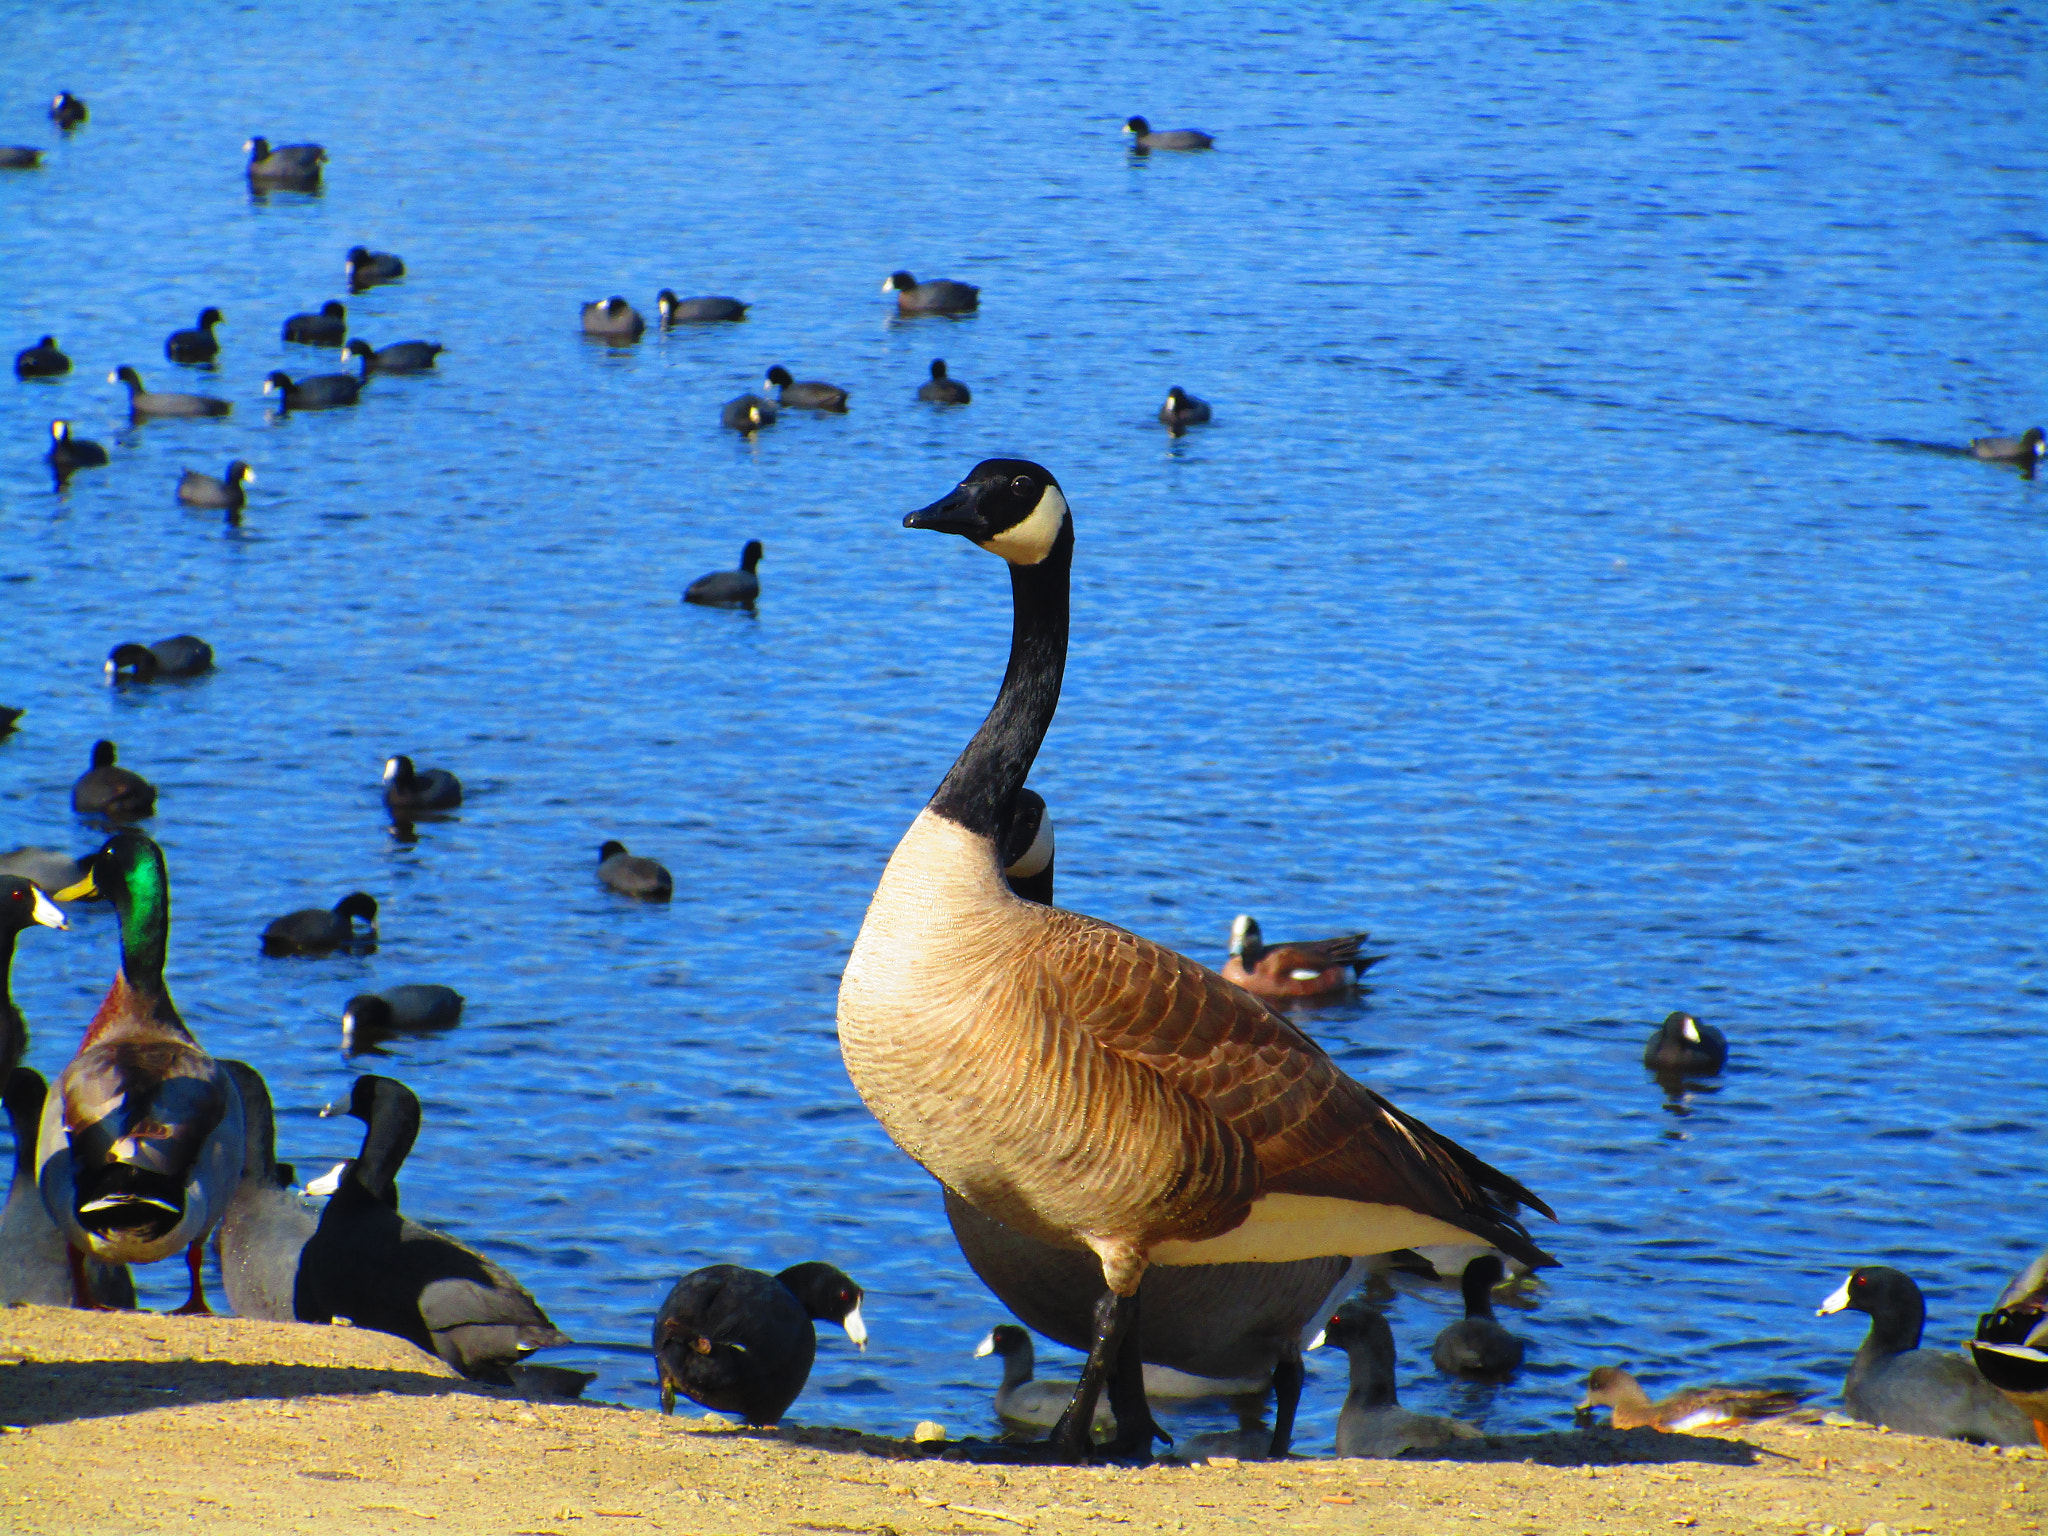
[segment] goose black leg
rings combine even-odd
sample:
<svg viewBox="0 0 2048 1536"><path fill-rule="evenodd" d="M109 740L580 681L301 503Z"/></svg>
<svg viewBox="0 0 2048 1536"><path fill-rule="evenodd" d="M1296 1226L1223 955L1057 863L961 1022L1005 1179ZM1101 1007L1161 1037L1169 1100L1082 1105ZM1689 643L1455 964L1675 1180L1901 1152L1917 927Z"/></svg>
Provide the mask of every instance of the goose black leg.
<svg viewBox="0 0 2048 1536"><path fill-rule="evenodd" d="M1074 1395L1048 1440L1049 1446L1065 1459L1084 1464L1093 1458L1090 1430L1097 1402L1138 1309L1136 1294L1124 1298L1112 1290L1106 1290L1095 1308L1096 1336Z"/></svg>
<svg viewBox="0 0 2048 1536"><path fill-rule="evenodd" d="M1141 1464L1150 1461L1152 1441L1156 1438L1171 1446L1172 1438L1153 1420L1144 1388L1142 1357L1140 1347L1140 1296L1132 1296L1130 1315L1124 1326L1124 1343L1108 1376L1107 1388L1111 1409L1117 1424L1117 1436L1097 1449L1104 1459Z"/></svg>
<svg viewBox="0 0 2048 1536"><path fill-rule="evenodd" d="M1292 1432L1305 1377L1305 1368L1298 1353L1292 1351L1276 1362L1273 1379L1275 1402L1274 1428L1269 1454L1273 1460L1285 1460L1290 1453Z"/></svg>
<svg viewBox="0 0 2048 1536"><path fill-rule="evenodd" d="M192 1243L187 1250L187 1261L190 1280L190 1289L186 1302L172 1310L172 1315L214 1315L205 1299L202 1274L203 1256L203 1238Z"/></svg>

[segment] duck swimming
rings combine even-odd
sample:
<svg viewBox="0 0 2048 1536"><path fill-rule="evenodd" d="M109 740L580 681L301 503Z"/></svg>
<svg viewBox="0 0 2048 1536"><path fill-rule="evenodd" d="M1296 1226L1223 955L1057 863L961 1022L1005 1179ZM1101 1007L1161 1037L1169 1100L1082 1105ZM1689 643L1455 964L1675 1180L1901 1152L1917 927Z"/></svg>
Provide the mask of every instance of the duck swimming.
<svg viewBox="0 0 2048 1536"><path fill-rule="evenodd" d="M191 1291L178 1312L208 1314L201 1276L204 1241L225 1210L240 1176L245 1149L241 1099L225 1069L199 1046L173 1005L164 978L170 915L167 867L161 850L145 833L118 832L89 860L86 880L56 895L64 901L101 893L111 901L121 923L121 968L82 1042L50 1093L39 1134L37 1183L47 1212L70 1243L74 1306L95 1308L83 1269L86 1258L133 1265L186 1251Z"/></svg>

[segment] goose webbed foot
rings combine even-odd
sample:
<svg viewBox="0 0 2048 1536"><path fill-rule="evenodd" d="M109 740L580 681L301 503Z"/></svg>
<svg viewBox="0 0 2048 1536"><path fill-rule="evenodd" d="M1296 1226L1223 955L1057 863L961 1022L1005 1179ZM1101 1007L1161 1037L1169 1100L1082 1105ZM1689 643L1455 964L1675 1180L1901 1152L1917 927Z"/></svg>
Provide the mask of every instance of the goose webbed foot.
<svg viewBox="0 0 2048 1536"><path fill-rule="evenodd" d="M187 1301L172 1310L170 1315L214 1315L205 1298L202 1273L203 1257L203 1238L189 1245L186 1255L190 1280L190 1287Z"/></svg>
<svg viewBox="0 0 2048 1536"><path fill-rule="evenodd" d="M1119 1439L1097 1450L1090 1437L1090 1427L1105 1384L1113 1379L1112 1373L1127 1339L1132 1338L1138 1307L1137 1295L1123 1296L1107 1289L1095 1308L1096 1336L1074 1394L1046 1443L1056 1457L1079 1464L1110 1458L1148 1460L1152 1433L1157 1431L1143 1405L1142 1381L1137 1394L1145 1430L1137 1443L1140 1448L1135 1454L1123 1442L1134 1430L1120 1426ZM1135 1370L1142 1371L1134 1347L1129 1352Z"/></svg>
<svg viewBox="0 0 2048 1536"><path fill-rule="evenodd" d="M67 1244L67 1258L72 1289L72 1305L74 1309L102 1312L117 1310L98 1301L93 1295L88 1276L86 1256L75 1247Z"/></svg>

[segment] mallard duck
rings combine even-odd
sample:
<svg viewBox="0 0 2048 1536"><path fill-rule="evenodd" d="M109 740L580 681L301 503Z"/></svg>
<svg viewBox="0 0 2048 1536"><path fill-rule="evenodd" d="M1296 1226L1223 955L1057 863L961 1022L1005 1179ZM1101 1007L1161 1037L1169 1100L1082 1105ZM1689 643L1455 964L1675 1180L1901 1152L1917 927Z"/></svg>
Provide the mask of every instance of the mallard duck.
<svg viewBox="0 0 2048 1536"><path fill-rule="evenodd" d="M1654 1403L1631 1374L1619 1367L1598 1367L1588 1375L1585 1396L1576 1407L1583 1412L1605 1405L1613 1410L1613 1427L1624 1430L1648 1426L1665 1432L1684 1432L1703 1428L1739 1424L1782 1415L1795 1410L1811 1393L1719 1386L1685 1389Z"/></svg>
<svg viewBox="0 0 2048 1536"><path fill-rule="evenodd" d="M435 1354L468 1378L508 1384L507 1368L534 1350L570 1343L531 1296L506 1270L457 1241L398 1214L393 1181L418 1134L421 1113L416 1095L396 1080L366 1074L357 1079L346 1104L329 1105L322 1114L346 1113L366 1123L359 1156L340 1170L327 1206L299 1258L294 1307L300 1321L328 1322L339 1315L357 1326L393 1334Z"/></svg>
<svg viewBox="0 0 2048 1536"><path fill-rule="evenodd" d="M16 1067L5 1077L4 1102L15 1140L14 1171L4 1210L0 1210L0 1307L24 1303L62 1307L70 1304L73 1291L65 1240L45 1209L35 1185L35 1159L37 1132L48 1091L43 1077L27 1067ZM131 1309L136 1304L132 1279L125 1266L94 1262L87 1264L88 1280L94 1299L109 1309Z"/></svg>
<svg viewBox="0 0 2048 1536"><path fill-rule="evenodd" d="M1435 1448L1483 1438L1481 1430L1458 1419L1412 1412L1399 1406L1395 1378L1395 1346L1385 1315L1354 1300L1339 1308L1324 1332L1329 1343L1345 1348L1350 1358L1350 1384L1338 1421L1335 1449L1339 1457L1393 1458L1410 1449Z"/></svg>
<svg viewBox="0 0 2048 1536"><path fill-rule="evenodd" d="M86 1258L131 1264L151 1262L185 1249L191 1290L179 1313L209 1313L200 1276L204 1240L223 1213L241 1174L245 1125L240 1097L225 1069L201 1048L179 1017L163 979L169 928L168 874L161 848L140 831L116 833L89 861L86 879L57 895L64 900L104 893L120 917L122 968L45 1106L39 1138L38 1183L45 1207L72 1247L73 1305L95 1309L83 1275Z"/></svg>
<svg viewBox="0 0 2048 1536"><path fill-rule="evenodd" d="M1927 1309L1917 1283L1902 1271L1888 1266L1860 1266L1817 1308L1817 1316L1858 1309L1871 1317L1871 1326L1848 1371L1843 1388L1843 1407L1855 1418L1902 1432L2008 1446L2030 1444L2037 1437L2031 1420L2001 1396L1959 1352L1921 1347Z"/></svg>
<svg viewBox="0 0 2048 1536"><path fill-rule="evenodd" d="M1360 954L1370 935L1363 932L1318 940L1265 944L1257 921L1242 913L1233 922L1228 958L1220 974L1257 997L1272 999L1295 999L1324 996L1348 987L1358 975L1385 957Z"/></svg>
<svg viewBox="0 0 2048 1536"><path fill-rule="evenodd" d="M754 1425L777 1422L807 1382L816 1350L814 1319L838 1322L858 1348L865 1350L867 1334L861 1314L862 1288L832 1265L808 1261L773 1275L728 1264L704 1267L681 1277L655 1317L652 1338L664 1412L672 1412L677 1392L716 1411L738 1414Z"/></svg>
<svg viewBox="0 0 2048 1536"><path fill-rule="evenodd" d="M64 916L28 878L14 874L0 875L0 1075L10 1071L20 1060L27 1043L26 1023L12 999L10 981L16 936L32 924L61 929L67 926Z"/></svg>
<svg viewBox="0 0 2048 1536"><path fill-rule="evenodd" d="M1965 1346L1983 1379L2005 1395L2008 1401L2031 1420L2038 1440L2048 1450L2048 1251L2044 1251L2003 1290L1991 1312L1981 1316L1975 1335Z"/></svg>

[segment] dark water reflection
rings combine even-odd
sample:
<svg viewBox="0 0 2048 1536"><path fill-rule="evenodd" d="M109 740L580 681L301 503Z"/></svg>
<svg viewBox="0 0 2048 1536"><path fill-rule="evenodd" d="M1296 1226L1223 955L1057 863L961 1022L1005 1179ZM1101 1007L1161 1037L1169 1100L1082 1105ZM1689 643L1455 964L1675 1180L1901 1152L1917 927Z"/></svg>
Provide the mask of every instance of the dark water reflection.
<svg viewBox="0 0 2048 1536"><path fill-rule="evenodd" d="M986 1431L993 1374L969 1352L1000 1314L953 1250L932 1184L881 1137L837 1062L836 977L884 857L996 689L1008 628L1000 570L897 526L985 454L1041 458L1070 488L1080 533L1069 693L1034 780L1058 817L1064 900L1220 964L1233 913L1303 935L1368 927L1391 954L1359 998L1303 1017L1355 1073L1528 1181L1566 1218L1538 1235L1566 1261L1515 1324L1533 1343L1519 1382L1478 1394L1430 1375L1426 1347L1456 1294L1405 1283L1392 1312L1411 1406L1467 1412L1504 1431L1563 1425L1590 1364L1625 1360L1656 1386L1715 1377L1836 1387L1858 1329L1811 1313L1850 1262L1886 1260L1919 1275L1945 1342L2040 1242L2042 490L2006 469L1925 451L2044 420L2042 45L2017 12L1400 8L1367 17L1177 6L1170 20L793 5L758 14L517 4L482 15L278 3L254 10L43 5L13 17L6 101L77 91L93 120L0 190L0 307L10 348L52 331L76 363L65 380L0 388L0 700L30 712L0 750L0 844L90 845L66 798L97 735L156 783L174 883L173 987L203 1040L264 1070L280 1105L280 1154L311 1170L353 1151L337 1020L351 994L421 980L466 994L458 1029L384 1047L426 1104L406 1204L509 1264L572 1333L635 1348L678 1270L831 1257L869 1286L870 1352L824 1342L804 1415L900 1433L920 1418ZM339 293L354 244L403 255L408 277L346 297L352 335L445 343L434 374L374 381L352 410L266 413L263 374L327 369L276 327ZM40 1068L59 1067L113 968L109 915L80 910L73 935L30 934L15 969ZM167 380L163 336L218 304L227 420L126 425L115 365ZM377 953L266 962L256 941L269 916L361 887L381 902ZM586 344L578 306L620 292L647 314L660 287L750 301L746 321ZM748 440L720 428L717 409L776 361L853 391L845 417L792 414ZM1728 1073L1671 1101L1639 1066L1643 1039L1676 1006L1728 1030ZM183 630L212 641L220 671L190 687L102 688L106 649ZM458 816L393 828L378 777L393 752L454 768L470 792ZM253 133L329 146L325 192L251 195L238 146ZM768 545L758 619L683 607L680 589L755 536ZM976 316L898 320L877 284L897 267L982 285ZM673 906L632 904L597 885L589 853L613 836L675 871ZM174 502L180 468L258 467L241 528ZM1131 111L1216 133L1214 153L1130 158L1116 132ZM40 455L58 413L114 454L54 493ZM594 1393L653 1403L645 1357L594 1347L556 1357L602 1373ZM1342 1362L1316 1358L1299 1444L1328 1449ZM1174 382L1214 403L1216 421L1169 441L1154 415ZM934 355L975 390L964 411L914 400ZM1176 1432L1232 1427L1222 1407L1169 1419Z"/></svg>

